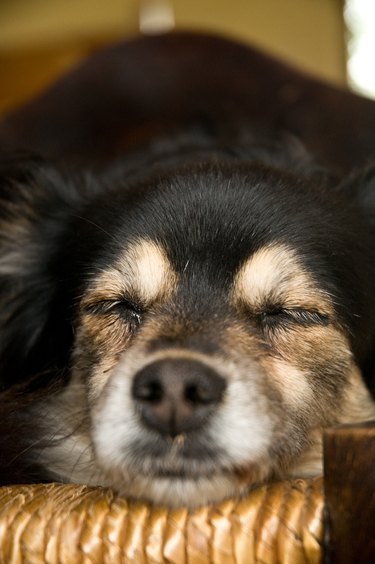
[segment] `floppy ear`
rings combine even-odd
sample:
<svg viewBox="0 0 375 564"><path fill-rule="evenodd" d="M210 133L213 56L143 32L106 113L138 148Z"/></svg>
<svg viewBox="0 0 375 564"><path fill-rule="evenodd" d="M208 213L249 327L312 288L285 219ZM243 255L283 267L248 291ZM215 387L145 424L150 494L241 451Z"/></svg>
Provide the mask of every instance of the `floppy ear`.
<svg viewBox="0 0 375 564"><path fill-rule="evenodd" d="M366 307L370 320L367 331L368 332L367 339L369 344L366 356L361 366L363 376L375 399L375 163L372 163L364 169L353 173L342 182L339 186L340 193L344 195L359 213L358 231L353 235L366 246L365 251L367 259L367 263L363 265L363 270L362 277L366 279L368 290L366 297Z"/></svg>
<svg viewBox="0 0 375 564"><path fill-rule="evenodd" d="M375 161L362 170L353 172L350 176L343 180L339 186L339 190L347 195L352 203L358 208L360 209L361 213L369 225L370 229L375 229ZM373 248L375 248L375 239L373 242Z"/></svg>
<svg viewBox="0 0 375 564"><path fill-rule="evenodd" d="M66 224L73 205L71 201L74 190L68 180L55 167L40 159L16 156L0 159L0 390L20 381L58 368L67 349L70 331L64 306L57 299L57 278L54 274L54 261L63 259L58 255ZM58 320L52 332L50 327L52 315Z"/></svg>

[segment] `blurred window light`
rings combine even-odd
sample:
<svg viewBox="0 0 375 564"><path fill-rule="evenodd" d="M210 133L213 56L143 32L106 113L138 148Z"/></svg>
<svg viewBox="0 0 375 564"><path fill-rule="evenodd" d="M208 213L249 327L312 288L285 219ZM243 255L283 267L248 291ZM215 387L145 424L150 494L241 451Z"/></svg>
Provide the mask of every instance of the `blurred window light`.
<svg viewBox="0 0 375 564"><path fill-rule="evenodd" d="M167 0L140 0L139 9L139 27L142 34L149 35L159 34L171 31L175 26L174 12L171 3Z"/></svg>
<svg viewBox="0 0 375 564"><path fill-rule="evenodd" d="M346 0L344 15L346 24L348 31L348 80L351 87L365 95L375 98L375 0Z"/></svg>

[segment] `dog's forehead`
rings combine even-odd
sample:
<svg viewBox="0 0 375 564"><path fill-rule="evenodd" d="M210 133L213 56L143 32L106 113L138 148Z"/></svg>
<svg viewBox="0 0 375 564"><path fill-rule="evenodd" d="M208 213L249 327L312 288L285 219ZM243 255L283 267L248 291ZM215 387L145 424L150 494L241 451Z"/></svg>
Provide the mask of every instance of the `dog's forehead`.
<svg viewBox="0 0 375 564"><path fill-rule="evenodd" d="M314 204L311 210L303 189L279 175L262 169L262 177L258 174L228 174L201 172L183 179L172 177L145 195L141 192L134 205L125 199L113 215L116 219L113 238L107 241L108 252L102 257L97 284L114 295L133 294L144 302L149 302L183 287L187 293L201 288L216 295L223 291L229 296L232 291L235 300L248 301L249 294L256 303L258 294L272 293L274 287L294 289L305 287L311 290L314 285L305 263L306 249L323 249L321 242L315 243L318 222L324 222L324 215ZM314 266L324 267L325 261L314 255Z"/></svg>
<svg viewBox="0 0 375 564"><path fill-rule="evenodd" d="M220 261L226 262L231 271L257 249L266 244L284 240L291 241L292 246L311 245L312 239L318 237L327 215L326 202L321 202L313 187L296 177L274 169L249 164L245 168L234 165L230 168L221 166L182 173L171 173L133 191L131 197L120 187L115 200L106 200L103 206L109 208L109 215L113 221L111 230L120 244L120 252L126 242L140 238L160 241L177 269L184 268L187 260Z"/></svg>

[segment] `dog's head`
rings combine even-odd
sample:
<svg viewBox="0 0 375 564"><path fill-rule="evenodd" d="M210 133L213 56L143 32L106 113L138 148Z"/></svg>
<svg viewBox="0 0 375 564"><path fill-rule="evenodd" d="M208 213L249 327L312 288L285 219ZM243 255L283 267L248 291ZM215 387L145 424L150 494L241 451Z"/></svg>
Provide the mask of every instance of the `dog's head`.
<svg viewBox="0 0 375 564"><path fill-rule="evenodd" d="M264 479L289 475L309 475L319 472L321 463L320 440L322 428L338 422L364 420L375 413L362 377L370 381L373 346L375 335L373 285L375 280L373 234L369 215L359 203L358 189L334 190L294 172L256 162L228 161L167 170L137 182L113 180L111 188L90 187L90 180L80 178L72 183L89 185L78 194L60 187L67 182L57 173L39 171L33 213L25 204L25 194L16 210L29 209L23 216L25 241L2 255L2 279L20 287L2 330L24 342L26 356L17 363L50 370L53 364L67 376L67 386L51 404L63 420L72 407L84 420L75 440L64 451L65 461L55 464L47 449L38 454L57 476L76 480L74 473L86 447L93 453L87 473L99 472L99 482L108 483L124 493L162 503L196 505L235 494ZM20 231L21 219L11 220L9 228ZM5 359L11 357L9 346L3 345ZM46 188L48 182L61 188Z"/></svg>

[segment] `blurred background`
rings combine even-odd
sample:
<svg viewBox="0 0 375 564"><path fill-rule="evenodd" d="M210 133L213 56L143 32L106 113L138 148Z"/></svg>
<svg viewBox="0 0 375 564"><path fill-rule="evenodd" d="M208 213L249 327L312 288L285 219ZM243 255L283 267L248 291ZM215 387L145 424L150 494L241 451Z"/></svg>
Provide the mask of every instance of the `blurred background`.
<svg viewBox="0 0 375 564"><path fill-rule="evenodd" d="M37 93L62 73L96 50L107 44L142 33L146 34L159 33L173 29L189 29L216 32L254 45L291 63L298 68L336 84L357 89L369 96L375 96L375 79L373 57L375 53L375 0L76 0L0 0L0 113L16 106Z"/></svg>

